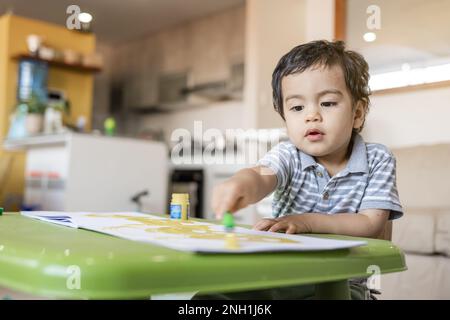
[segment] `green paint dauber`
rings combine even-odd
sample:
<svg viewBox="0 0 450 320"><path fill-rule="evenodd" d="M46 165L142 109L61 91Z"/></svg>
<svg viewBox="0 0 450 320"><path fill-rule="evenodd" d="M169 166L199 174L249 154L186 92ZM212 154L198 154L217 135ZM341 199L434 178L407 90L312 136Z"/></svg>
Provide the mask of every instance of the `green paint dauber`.
<svg viewBox="0 0 450 320"><path fill-rule="evenodd" d="M234 230L235 224L234 217L231 212L228 211L224 213L224 214L222 222L226 231L228 232L232 232Z"/></svg>

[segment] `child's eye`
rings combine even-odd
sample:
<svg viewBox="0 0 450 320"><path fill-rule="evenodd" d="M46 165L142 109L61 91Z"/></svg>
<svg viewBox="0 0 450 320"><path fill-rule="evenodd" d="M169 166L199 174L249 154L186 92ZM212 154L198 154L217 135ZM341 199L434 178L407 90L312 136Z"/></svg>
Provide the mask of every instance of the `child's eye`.
<svg viewBox="0 0 450 320"><path fill-rule="evenodd" d="M336 106L338 104L335 102L323 102L322 101L321 106L326 107Z"/></svg>
<svg viewBox="0 0 450 320"><path fill-rule="evenodd" d="M292 111L299 111L303 110L304 107L299 105L300 106L294 106L289 109Z"/></svg>

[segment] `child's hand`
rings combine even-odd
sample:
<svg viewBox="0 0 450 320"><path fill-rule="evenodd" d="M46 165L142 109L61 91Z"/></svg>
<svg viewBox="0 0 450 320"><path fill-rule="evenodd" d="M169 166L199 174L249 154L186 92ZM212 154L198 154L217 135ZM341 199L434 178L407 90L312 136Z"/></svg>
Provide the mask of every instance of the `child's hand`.
<svg viewBox="0 0 450 320"><path fill-rule="evenodd" d="M270 219L263 219L256 223L253 229L262 231L277 232L284 232L288 234L305 233L310 233L311 229L306 220L301 214L291 214L293 215L284 216L280 218Z"/></svg>
<svg viewBox="0 0 450 320"><path fill-rule="evenodd" d="M259 166L249 168L245 168L240 170L232 177L214 187L212 198L212 209L219 220L226 211L235 212L251 204L255 203L268 195L275 189L277 182L277 178L275 174L271 169Z"/></svg>
<svg viewBox="0 0 450 320"><path fill-rule="evenodd" d="M243 184L240 179L233 177L215 186L213 190L212 201L212 207L217 219L220 219L224 213L228 211L233 212L237 211L251 204L250 194L248 189Z"/></svg>

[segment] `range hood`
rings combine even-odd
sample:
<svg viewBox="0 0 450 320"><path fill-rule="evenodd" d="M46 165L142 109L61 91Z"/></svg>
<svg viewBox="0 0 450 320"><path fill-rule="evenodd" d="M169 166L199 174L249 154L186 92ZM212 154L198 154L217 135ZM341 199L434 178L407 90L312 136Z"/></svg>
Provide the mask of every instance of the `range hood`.
<svg viewBox="0 0 450 320"><path fill-rule="evenodd" d="M244 80L244 64L242 63L231 65L230 76L229 78L225 80L200 84L191 87L187 87L182 90L182 93L186 95L194 95L215 101L222 101L231 100L242 99L243 86Z"/></svg>
<svg viewBox="0 0 450 320"><path fill-rule="evenodd" d="M188 73L184 72L164 74L159 77L158 84L158 103L151 106L131 108L132 112L139 113L153 113L170 112L203 106L211 103L220 101L239 100L243 99L244 64L232 65L229 79L204 83L192 86L188 86Z"/></svg>

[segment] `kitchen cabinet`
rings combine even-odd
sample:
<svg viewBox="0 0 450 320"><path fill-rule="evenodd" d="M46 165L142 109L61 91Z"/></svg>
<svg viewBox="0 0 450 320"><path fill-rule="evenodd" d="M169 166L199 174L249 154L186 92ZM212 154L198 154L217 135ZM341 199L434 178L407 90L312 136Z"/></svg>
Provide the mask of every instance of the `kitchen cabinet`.
<svg viewBox="0 0 450 320"><path fill-rule="evenodd" d="M123 96L122 105L125 109L135 109L144 108L157 105L158 99L157 91L158 87L158 73L152 61L153 55L144 51L143 47L135 45L128 48L122 54L121 74L118 78L122 87Z"/></svg>
<svg viewBox="0 0 450 320"><path fill-rule="evenodd" d="M232 79L234 87L237 79L231 75L238 74L242 79L244 54L245 18L245 6L240 6L222 13L216 14L160 31L147 37L119 46L113 53L112 64L114 72L113 81L121 84L123 98L121 107L125 111L151 109L156 107L160 111L176 111L195 106L209 104L216 101L218 96L230 95L234 94L233 99L242 99L242 93L230 92L229 87L225 88L227 92L222 88L210 88L212 84L216 84ZM196 90L190 96L182 97L172 93L176 90L179 91L180 86ZM173 90L164 85L168 80L173 82L172 86ZM177 99L165 99L170 91L170 97L177 96ZM207 86L211 90L198 90Z"/></svg>

